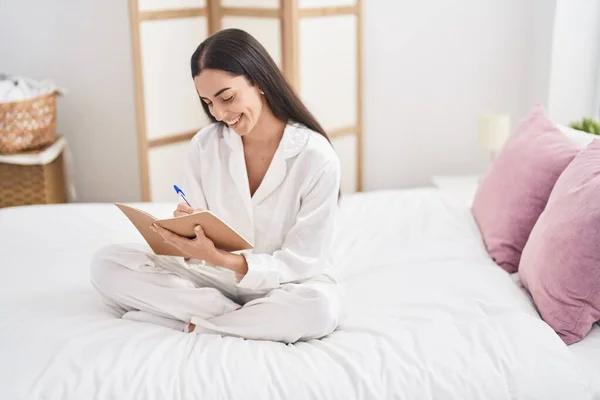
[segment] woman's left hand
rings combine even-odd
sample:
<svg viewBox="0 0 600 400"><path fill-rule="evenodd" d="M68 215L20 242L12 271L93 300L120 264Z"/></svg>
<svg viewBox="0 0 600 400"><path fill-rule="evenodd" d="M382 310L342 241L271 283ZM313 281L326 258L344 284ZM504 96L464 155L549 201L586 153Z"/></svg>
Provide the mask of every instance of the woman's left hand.
<svg viewBox="0 0 600 400"><path fill-rule="evenodd" d="M154 231L160 235L165 241L167 243L173 246L191 258L194 258L206 261L212 264L217 264L216 260L219 254L213 242L205 236L203 230L199 225L195 227L196 238L190 239L178 235L154 223L152 227Z"/></svg>

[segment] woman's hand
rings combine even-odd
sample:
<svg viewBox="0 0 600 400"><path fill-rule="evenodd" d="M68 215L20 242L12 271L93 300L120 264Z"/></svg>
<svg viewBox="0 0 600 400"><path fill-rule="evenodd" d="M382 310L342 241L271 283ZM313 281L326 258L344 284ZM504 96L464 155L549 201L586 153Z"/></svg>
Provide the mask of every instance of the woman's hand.
<svg viewBox="0 0 600 400"><path fill-rule="evenodd" d="M178 204L177 208L173 213L173 217L178 217L192 214L196 212L204 211L204 209L202 208L194 209L187 204L187 203L183 202ZM185 261L189 261L190 257L184 257Z"/></svg>
<svg viewBox="0 0 600 400"><path fill-rule="evenodd" d="M187 203L183 202L178 204L177 209L173 212L173 216L176 217L192 214L196 212L204 211L204 208L194 209L187 204Z"/></svg>
<svg viewBox="0 0 600 400"><path fill-rule="evenodd" d="M206 261L214 265L218 265L220 253L216 248L213 242L205 236L202 229L199 225L194 228L196 236L194 239L189 239L178 235L154 223L151 228L162 237L166 243L170 244L188 256L185 259L194 258Z"/></svg>
<svg viewBox="0 0 600 400"><path fill-rule="evenodd" d="M248 272L248 266L244 256L227 252L216 248L212 240L206 237L200 225L195 227L196 238L190 239L178 235L153 223L152 229L162 237L166 243L170 244L188 256L184 259L194 258L206 261L213 265L232 270L242 277Z"/></svg>

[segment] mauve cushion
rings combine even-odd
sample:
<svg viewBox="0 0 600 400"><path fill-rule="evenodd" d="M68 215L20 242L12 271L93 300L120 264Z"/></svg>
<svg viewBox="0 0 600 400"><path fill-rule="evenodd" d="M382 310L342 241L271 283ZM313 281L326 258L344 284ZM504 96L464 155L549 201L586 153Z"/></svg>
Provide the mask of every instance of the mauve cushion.
<svg viewBox="0 0 600 400"><path fill-rule="evenodd" d="M519 276L523 285L530 293L541 316L559 335L566 344L572 344L584 338L590 331L594 322L600 320L600 147L600 141L594 141L579 153L559 178L551 194L546 208L539 218L524 249L519 269Z"/></svg>
<svg viewBox="0 0 600 400"><path fill-rule="evenodd" d="M472 208L473 215L481 232L486 249L495 262L508 272L513 273L517 271L522 251L533 227L546 204L551 191L559 176L580 150L547 118L542 107L537 105L517 127L514 132L508 139L487 173L483 178L475 195Z"/></svg>

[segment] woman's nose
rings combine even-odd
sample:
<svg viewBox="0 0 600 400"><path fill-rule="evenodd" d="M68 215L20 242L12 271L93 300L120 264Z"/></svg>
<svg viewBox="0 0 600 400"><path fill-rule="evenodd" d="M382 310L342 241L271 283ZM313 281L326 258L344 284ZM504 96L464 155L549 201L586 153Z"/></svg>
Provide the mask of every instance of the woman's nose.
<svg viewBox="0 0 600 400"><path fill-rule="evenodd" d="M224 113L222 109L218 106L214 104L213 105L211 111L216 120L221 121L223 117Z"/></svg>

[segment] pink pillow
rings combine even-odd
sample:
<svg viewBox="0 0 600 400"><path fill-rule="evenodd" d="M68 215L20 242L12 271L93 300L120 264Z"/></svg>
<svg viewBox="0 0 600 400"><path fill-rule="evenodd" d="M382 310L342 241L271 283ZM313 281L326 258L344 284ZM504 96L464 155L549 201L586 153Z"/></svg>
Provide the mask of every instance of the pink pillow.
<svg viewBox="0 0 600 400"><path fill-rule="evenodd" d="M534 225L545 206L557 178L580 150L546 117L542 106L536 106L520 124L509 138L477 190L472 207L473 215L481 232L487 251L497 264L511 274L517 271L522 250Z"/></svg>
<svg viewBox="0 0 600 400"><path fill-rule="evenodd" d="M584 338L596 321L600 320L600 225L600 141L594 141L576 157L559 178L552 192L546 207L536 224L524 249L519 269L519 276L523 285L530 293L542 317L559 335L566 344L571 344Z"/></svg>

